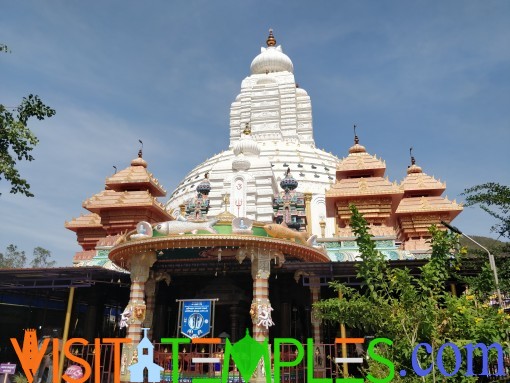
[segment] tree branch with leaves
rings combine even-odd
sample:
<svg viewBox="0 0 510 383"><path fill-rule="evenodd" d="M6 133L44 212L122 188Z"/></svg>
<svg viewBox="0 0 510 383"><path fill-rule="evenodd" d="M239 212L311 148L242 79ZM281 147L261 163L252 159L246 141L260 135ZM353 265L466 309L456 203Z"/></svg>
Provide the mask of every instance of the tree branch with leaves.
<svg viewBox="0 0 510 383"><path fill-rule="evenodd" d="M500 221L492 227L491 230L508 239L510 239L510 187L508 186L493 182L488 182L465 189L462 195L466 196L466 206L472 206L477 205L497 220Z"/></svg>
<svg viewBox="0 0 510 383"><path fill-rule="evenodd" d="M27 125L29 119L34 117L41 121L55 114L55 110L44 104L38 96L32 94L27 97L24 97L20 105L14 109L14 114L11 109L0 104L0 180L4 179L11 184L11 188L10 193L21 193L28 197L34 197L30 190L30 186L26 179L22 178L17 167L17 161L31 161L35 158L30 153L39 141Z"/></svg>

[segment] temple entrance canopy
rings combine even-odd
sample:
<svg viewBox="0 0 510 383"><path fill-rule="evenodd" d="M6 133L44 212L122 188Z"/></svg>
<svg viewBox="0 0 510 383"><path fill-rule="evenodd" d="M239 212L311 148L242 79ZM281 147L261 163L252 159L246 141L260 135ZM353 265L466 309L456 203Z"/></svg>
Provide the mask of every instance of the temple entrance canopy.
<svg viewBox="0 0 510 383"><path fill-rule="evenodd" d="M272 269L281 267L285 262L302 262L325 263L330 261L323 248L313 246L314 235L309 238L305 231L301 233L276 223L268 224L253 222L247 218L234 217L226 211L214 220L198 222L176 220L150 224L144 221L138 223L137 229L121 236L109 253L109 258L115 265L130 270L132 281L130 299L125 311L128 329L127 337L133 340L135 346L140 340L142 327L153 328L156 294L156 283L160 280L170 281L175 268L188 267L188 274L209 275L213 267L221 273L238 268L244 271L244 275L250 273L252 280L252 294L251 305L241 289L223 296L232 302L223 302L232 304L230 314L231 325L230 330L234 339L240 335L237 317L246 317L247 309L251 318L251 326L254 339L262 343L269 338L269 328L274 326L272 314L273 309L269 297L269 279ZM127 362L133 358L134 347L127 346L123 352L123 357ZM210 297L209 292L199 298ZM172 234L178 230L184 233ZM190 295L197 292L189 291Z"/></svg>

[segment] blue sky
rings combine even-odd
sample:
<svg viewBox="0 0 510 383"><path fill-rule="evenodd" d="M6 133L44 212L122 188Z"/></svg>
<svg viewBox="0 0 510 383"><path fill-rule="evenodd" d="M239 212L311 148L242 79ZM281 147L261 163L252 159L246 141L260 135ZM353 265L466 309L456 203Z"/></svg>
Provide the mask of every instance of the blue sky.
<svg viewBox="0 0 510 383"><path fill-rule="evenodd" d="M409 147L413 145L415 158L425 172L447 182L447 197L461 201L464 188L491 180L510 185L510 47L510 2L506 1L290 1L58 1L5 1L0 14L0 42L7 44L13 53L0 55L0 104L15 106L29 93L37 94L58 113L44 122L32 121L30 126L40 139L33 162L20 164L22 175L28 179L36 198L10 195L5 181L0 181L0 252L12 242L30 254L36 245L50 249L59 265L70 265L74 252L79 250L74 233L63 228L64 222L82 213L81 202L104 188L104 179L113 173L113 165L124 169L137 154L139 138L144 142L144 159L170 193L191 168L228 146L229 108L249 70L250 63L264 45L268 28L273 28L277 40L294 64L296 80L311 95L316 145L343 158L352 144L352 124L358 124L358 135L368 151L385 159L390 180L401 181L409 161ZM493 220L478 208L467 208L453 223L469 234L489 235Z"/></svg>

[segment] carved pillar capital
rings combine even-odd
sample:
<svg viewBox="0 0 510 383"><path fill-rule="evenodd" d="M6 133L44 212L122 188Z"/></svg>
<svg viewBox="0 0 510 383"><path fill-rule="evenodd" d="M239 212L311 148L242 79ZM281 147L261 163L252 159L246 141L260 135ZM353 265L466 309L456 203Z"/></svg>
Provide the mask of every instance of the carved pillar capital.
<svg viewBox="0 0 510 383"><path fill-rule="evenodd" d="M318 297L320 293L320 279L318 276L311 274L313 275L309 276L309 285L310 291L313 295ZM312 303L315 303L315 301L312 301Z"/></svg>
<svg viewBox="0 0 510 383"><path fill-rule="evenodd" d="M260 252L255 255L252 261L251 269L252 273L252 277L255 281L255 279L268 279L270 275L270 268L271 256L264 252Z"/></svg>
<svg viewBox="0 0 510 383"><path fill-rule="evenodd" d="M149 279L145 282L144 289L146 300L146 313L144 321L143 326L150 329L149 332L150 337L152 336L153 322L154 311L156 290L157 284L157 280L155 279L154 272L151 270Z"/></svg>
<svg viewBox="0 0 510 383"><path fill-rule="evenodd" d="M131 260L131 280L134 282L146 282L149 276L151 266L156 262L157 258L155 252L151 251L137 255L134 255Z"/></svg>
<svg viewBox="0 0 510 383"><path fill-rule="evenodd" d="M156 289L156 285L157 281L151 276L145 283L144 290L145 288L145 293L146 297L153 296L154 296Z"/></svg>

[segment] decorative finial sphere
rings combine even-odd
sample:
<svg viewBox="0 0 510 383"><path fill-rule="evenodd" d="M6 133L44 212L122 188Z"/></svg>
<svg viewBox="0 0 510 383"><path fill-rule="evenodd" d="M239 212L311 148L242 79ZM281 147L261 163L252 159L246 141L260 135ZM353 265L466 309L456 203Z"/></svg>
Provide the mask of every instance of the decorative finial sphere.
<svg viewBox="0 0 510 383"><path fill-rule="evenodd" d="M274 38L273 31L272 29L269 29L269 35L266 41L266 43L268 47L275 46L276 44L276 39Z"/></svg>
<svg viewBox="0 0 510 383"><path fill-rule="evenodd" d="M208 178L208 174L207 172L204 176L204 178L198 185L196 189L197 192L203 195L207 196L209 193L211 189L211 185L209 180Z"/></svg>
<svg viewBox="0 0 510 383"><path fill-rule="evenodd" d="M283 190L288 191L296 189L298 186L298 180L294 179L290 172L290 168L287 168L286 174L284 179L280 181L280 185Z"/></svg>
<svg viewBox="0 0 510 383"><path fill-rule="evenodd" d="M248 122L247 124L246 122L245 127L243 131L243 134L248 135L252 134L251 133L251 128Z"/></svg>

